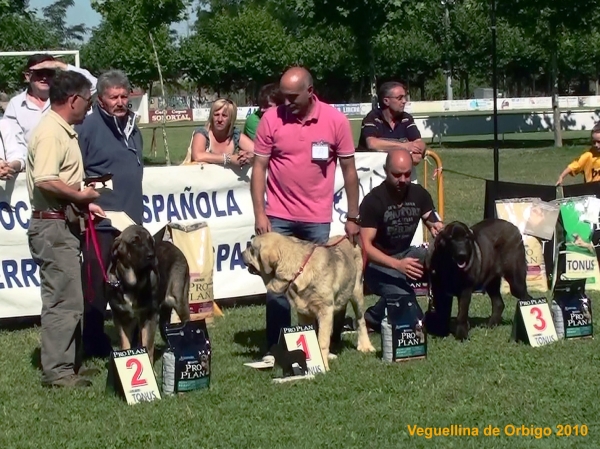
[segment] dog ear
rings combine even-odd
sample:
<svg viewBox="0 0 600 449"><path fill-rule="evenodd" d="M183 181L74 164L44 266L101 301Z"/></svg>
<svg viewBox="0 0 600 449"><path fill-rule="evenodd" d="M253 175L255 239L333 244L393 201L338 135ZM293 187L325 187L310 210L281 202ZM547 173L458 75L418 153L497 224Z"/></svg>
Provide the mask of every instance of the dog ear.
<svg viewBox="0 0 600 449"><path fill-rule="evenodd" d="M119 251L119 247L121 242L120 236L115 238L111 247L110 254L109 262L108 266L106 270L108 276L116 279L114 272L115 272L116 263Z"/></svg>
<svg viewBox="0 0 600 449"><path fill-rule="evenodd" d="M117 237L116 237L112 244L110 254L111 254L110 258L112 262L113 261L116 260L121 242L121 237L119 236Z"/></svg>

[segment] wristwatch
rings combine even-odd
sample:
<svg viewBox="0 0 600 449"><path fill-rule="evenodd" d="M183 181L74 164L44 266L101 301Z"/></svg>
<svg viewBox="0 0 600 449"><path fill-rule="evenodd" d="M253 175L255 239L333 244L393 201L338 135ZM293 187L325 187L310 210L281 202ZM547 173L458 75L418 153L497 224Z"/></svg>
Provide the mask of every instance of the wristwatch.
<svg viewBox="0 0 600 449"><path fill-rule="evenodd" d="M360 216L358 215L355 217L353 217L347 216L347 220L348 222L352 222L356 224L359 224L360 220Z"/></svg>

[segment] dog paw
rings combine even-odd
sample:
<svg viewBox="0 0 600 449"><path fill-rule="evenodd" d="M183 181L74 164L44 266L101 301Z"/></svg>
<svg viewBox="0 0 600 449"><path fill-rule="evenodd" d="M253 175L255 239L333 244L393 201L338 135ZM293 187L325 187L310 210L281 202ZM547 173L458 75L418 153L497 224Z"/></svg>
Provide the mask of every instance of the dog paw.
<svg viewBox="0 0 600 449"><path fill-rule="evenodd" d="M487 325L489 328L493 328L501 324L502 319L500 318L502 317L496 317L492 316L488 321Z"/></svg>
<svg viewBox="0 0 600 449"><path fill-rule="evenodd" d="M464 325L457 325L456 330L455 336L457 340L463 341L468 339L468 326Z"/></svg>
<svg viewBox="0 0 600 449"><path fill-rule="evenodd" d="M360 352L368 353L369 352L375 352L376 350L370 342L367 344L360 344L357 346L357 350Z"/></svg>

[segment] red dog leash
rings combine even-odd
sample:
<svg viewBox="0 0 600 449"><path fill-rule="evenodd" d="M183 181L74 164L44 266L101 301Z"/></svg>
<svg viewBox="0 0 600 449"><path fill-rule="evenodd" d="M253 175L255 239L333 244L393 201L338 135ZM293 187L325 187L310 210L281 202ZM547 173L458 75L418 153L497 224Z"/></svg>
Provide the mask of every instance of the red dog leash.
<svg viewBox="0 0 600 449"><path fill-rule="evenodd" d="M334 247L338 245L343 241L349 237L345 235L334 242L327 244L315 244L312 249L307 255L303 261L302 265L296 273L292 280L289 282L288 287L292 285L297 278L301 275L317 247L329 248ZM363 274L366 267L367 259L366 251L364 247L362 237L360 237L360 243L362 255L363 265Z"/></svg>

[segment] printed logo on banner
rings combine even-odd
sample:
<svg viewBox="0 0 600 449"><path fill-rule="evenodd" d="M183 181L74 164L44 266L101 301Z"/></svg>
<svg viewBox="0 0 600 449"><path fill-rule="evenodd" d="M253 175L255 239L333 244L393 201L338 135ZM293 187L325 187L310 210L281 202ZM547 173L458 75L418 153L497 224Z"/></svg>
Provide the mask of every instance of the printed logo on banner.
<svg viewBox="0 0 600 449"><path fill-rule="evenodd" d="M361 203L366 194L370 192L375 187L380 184L381 180L385 180L385 174L374 169L372 170L368 167L357 167L357 171L359 174L359 205ZM338 214L337 220L341 223L345 225L347 216L347 201L344 187L342 187L334 193L333 208L334 212ZM369 178L360 176L360 172L367 173L372 172L372 174Z"/></svg>

